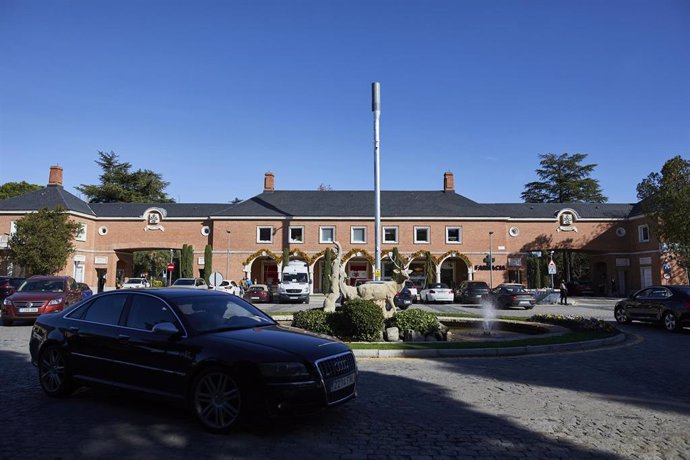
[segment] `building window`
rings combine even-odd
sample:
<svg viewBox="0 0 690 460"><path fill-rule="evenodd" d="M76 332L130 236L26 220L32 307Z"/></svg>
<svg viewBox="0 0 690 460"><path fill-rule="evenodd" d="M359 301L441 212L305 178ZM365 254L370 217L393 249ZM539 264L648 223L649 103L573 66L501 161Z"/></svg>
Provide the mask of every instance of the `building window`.
<svg viewBox="0 0 690 460"><path fill-rule="evenodd" d="M366 243L366 227L351 227L351 243Z"/></svg>
<svg viewBox="0 0 690 460"><path fill-rule="evenodd" d="M304 243L304 227L302 226L297 226L295 227L289 227L289 239L290 243Z"/></svg>
<svg viewBox="0 0 690 460"><path fill-rule="evenodd" d="M81 223L78 231L75 238L78 241L86 241L86 235L87 225L82 223Z"/></svg>
<svg viewBox="0 0 690 460"><path fill-rule="evenodd" d="M325 227L320 227L320 243L332 243L335 239L335 227L329 226L323 226Z"/></svg>
<svg viewBox="0 0 690 460"><path fill-rule="evenodd" d="M414 227L414 243L420 244L421 243L430 243L430 227Z"/></svg>
<svg viewBox="0 0 690 460"><path fill-rule="evenodd" d="M272 243L273 227L257 227L257 243Z"/></svg>
<svg viewBox="0 0 690 460"><path fill-rule="evenodd" d="M638 228L639 242L649 242L650 238L649 231L649 227L646 225L639 225Z"/></svg>
<svg viewBox="0 0 690 460"><path fill-rule="evenodd" d="M383 227L383 242L386 243L398 243L398 228L396 227Z"/></svg>
<svg viewBox="0 0 690 460"><path fill-rule="evenodd" d="M446 244L462 244L462 227L446 227Z"/></svg>

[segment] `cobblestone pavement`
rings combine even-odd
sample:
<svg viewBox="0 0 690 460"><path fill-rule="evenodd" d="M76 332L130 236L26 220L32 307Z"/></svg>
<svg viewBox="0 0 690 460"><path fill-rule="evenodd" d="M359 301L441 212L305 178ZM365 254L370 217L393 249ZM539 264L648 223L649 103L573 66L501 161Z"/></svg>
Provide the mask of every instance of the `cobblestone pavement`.
<svg viewBox="0 0 690 460"><path fill-rule="evenodd" d="M27 345L31 326L0 327L0 352L3 368L0 377L2 392L2 438L0 459L88 459L92 458L195 459L261 458L282 459L329 459L568 458L690 459L690 361L686 356L690 346L690 329L674 335L656 326L633 323L622 328L631 336L623 345L590 351L498 358L410 359L360 359L359 398L343 406L310 417L273 420L222 436L205 433L188 414L178 408L114 392L85 389L66 399L56 400L43 395L37 383L36 370L29 364Z"/></svg>

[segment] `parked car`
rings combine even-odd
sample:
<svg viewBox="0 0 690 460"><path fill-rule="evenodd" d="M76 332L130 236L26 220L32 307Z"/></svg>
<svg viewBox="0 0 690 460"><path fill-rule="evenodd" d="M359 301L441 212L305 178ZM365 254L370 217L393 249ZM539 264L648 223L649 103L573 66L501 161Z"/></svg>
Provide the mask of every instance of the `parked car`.
<svg viewBox="0 0 690 460"><path fill-rule="evenodd" d="M531 309L536 305L536 299L532 294L528 292L522 284L505 283L498 286L482 297L482 299L485 299L496 308L507 308L515 306L520 306L525 308L526 310Z"/></svg>
<svg viewBox="0 0 690 460"><path fill-rule="evenodd" d="M412 289L405 287L399 292L394 296L394 303L396 307L401 309L405 309L413 304L414 298L412 294Z"/></svg>
<svg viewBox="0 0 690 460"><path fill-rule="evenodd" d="M218 287L217 290L225 291L225 292L239 296L241 291L239 286L232 280L223 280Z"/></svg>
<svg viewBox="0 0 690 460"><path fill-rule="evenodd" d="M444 283L433 283L426 286L420 293L420 300L422 303L437 302L447 302L451 303L454 299L454 295L452 290Z"/></svg>
<svg viewBox="0 0 690 460"><path fill-rule="evenodd" d="M221 292L164 288L153 290L115 290L97 294L70 310L54 315L43 315L34 324L30 341L31 362L38 368L39 384L50 397L65 397L79 387L95 383L185 401L202 426L211 432L227 432L248 416L257 415L312 411L344 403L356 396L357 368L354 355L346 345L330 338L280 326L272 318L244 300Z"/></svg>
<svg viewBox="0 0 690 460"><path fill-rule="evenodd" d="M263 284L253 284L246 290L243 296L244 299L254 302L272 302L272 294L267 285Z"/></svg>
<svg viewBox="0 0 690 460"><path fill-rule="evenodd" d="M122 288L124 289L137 288L144 288L149 287L148 281L144 278L129 278L122 284Z"/></svg>
<svg viewBox="0 0 690 460"><path fill-rule="evenodd" d="M25 278L21 277L0 276L0 301L9 296L13 294L16 290L25 280Z"/></svg>
<svg viewBox="0 0 690 460"><path fill-rule="evenodd" d="M593 296L595 292L593 286L590 282L582 281L572 281L574 282L567 283L566 286L568 290L568 296Z"/></svg>
<svg viewBox="0 0 690 460"><path fill-rule="evenodd" d="M208 290L208 286L203 278L179 278L173 282L173 284L169 287L176 288L185 288L204 289Z"/></svg>
<svg viewBox="0 0 690 460"><path fill-rule="evenodd" d="M77 283L78 287L81 292L81 298L84 299L89 297L93 295L93 292L89 285L85 283Z"/></svg>
<svg viewBox="0 0 690 460"><path fill-rule="evenodd" d="M17 320L33 320L42 314L60 312L66 307L82 299L82 293L74 279L67 276L32 276L23 282L16 292L4 299L2 305L2 323L7 326L11 325Z"/></svg>
<svg viewBox="0 0 690 460"><path fill-rule="evenodd" d="M480 303L483 296L489 293L490 289L487 283L482 281L471 281L467 280L462 282L455 292L455 300L461 303L468 304Z"/></svg>
<svg viewBox="0 0 690 460"><path fill-rule="evenodd" d="M417 302L419 292L417 287L413 281L412 280L408 280L404 282L404 289L408 289L410 293L412 299L412 303Z"/></svg>
<svg viewBox="0 0 690 460"><path fill-rule="evenodd" d="M619 301L614 308L614 315L617 323L628 323L633 320L660 323L669 331L678 331L685 325L690 325L690 286L684 285L667 285L665 286L653 286L638 291L629 298Z"/></svg>

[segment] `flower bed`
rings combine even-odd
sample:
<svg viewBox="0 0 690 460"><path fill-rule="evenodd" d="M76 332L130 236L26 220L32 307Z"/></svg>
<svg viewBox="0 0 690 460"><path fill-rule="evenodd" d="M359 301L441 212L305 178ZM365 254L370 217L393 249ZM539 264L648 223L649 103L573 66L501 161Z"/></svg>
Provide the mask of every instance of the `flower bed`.
<svg viewBox="0 0 690 460"><path fill-rule="evenodd" d="M565 327L570 329L573 331L586 331L607 333L612 334L620 332L619 330L612 325L602 320L594 318L587 318L579 316L565 315L554 315L549 314L545 315L534 315L528 318L527 321L551 324Z"/></svg>

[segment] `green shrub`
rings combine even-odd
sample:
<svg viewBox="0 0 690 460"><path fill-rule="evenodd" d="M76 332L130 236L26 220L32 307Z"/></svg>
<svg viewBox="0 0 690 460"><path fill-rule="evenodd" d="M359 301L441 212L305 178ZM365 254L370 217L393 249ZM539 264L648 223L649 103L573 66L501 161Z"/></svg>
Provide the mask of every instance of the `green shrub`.
<svg viewBox="0 0 690 460"><path fill-rule="evenodd" d="M328 317L330 314L320 309L312 309L308 310L298 311L293 314L292 326L316 333L331 335L333 335L333 332L329 324Z"/></svg>
<svg viewBox="0 0 690 460"><path fill-rule="evenodd" d="M546 323L566 327L574 331L585 331L611 333L619 332L617 328L606 322L595 318L585 318L580 316L543 314L541 315L534 315L528 318L527 321Z"/></svg>
<svg viewBox="0 0 690 460"><path fill-rule="evenodd" d="M381 340L384 326L384 319L382 310L377 304L370 300L354 299L345 303L342 309L343 319L343 326L348 329L343 332L354 340L363 341L376 341Z"/></svg>
<svg viewBox="0 0 690 460"><path fill-rule="evenodd" d="M415 308L411 308L397 313L394 319L397 326L402 334L408 331L416 331L424 335L436 332L439 330L440 325L436 315L430 312Z"/></svg>

